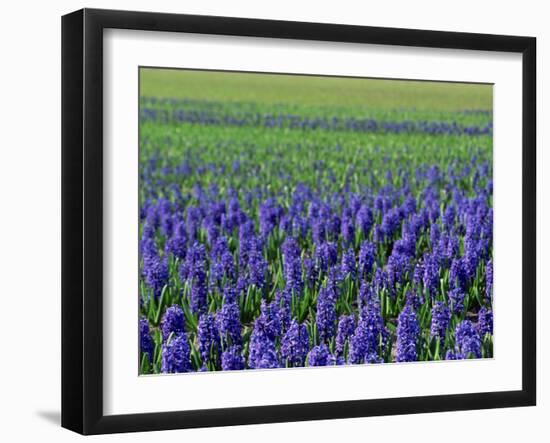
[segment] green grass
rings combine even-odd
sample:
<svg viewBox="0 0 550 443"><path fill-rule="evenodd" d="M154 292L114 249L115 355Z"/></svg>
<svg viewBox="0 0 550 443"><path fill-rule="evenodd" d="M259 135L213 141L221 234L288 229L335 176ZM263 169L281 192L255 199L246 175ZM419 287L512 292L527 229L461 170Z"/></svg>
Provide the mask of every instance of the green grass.
<svg viewBox="0 0 550 443"><path fill-rule="evenodd" d="M236 102L252 102L269 105L284 103L291 103L295 105L330 106L348 106L375 109L412 109L436 111L457 111L467 109L492 110L493 85L439 82L386 80L355 78L308 76L273 74L262 74L146 68L141 68L140 73L140 96L150 96Z"/></svg>

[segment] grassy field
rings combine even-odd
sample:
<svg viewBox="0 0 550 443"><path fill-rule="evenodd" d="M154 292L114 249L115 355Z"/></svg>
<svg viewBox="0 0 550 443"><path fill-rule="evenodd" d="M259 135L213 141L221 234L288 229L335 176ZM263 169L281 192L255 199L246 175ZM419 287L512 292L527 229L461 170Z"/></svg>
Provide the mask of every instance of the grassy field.
<svg viewBox="0 0 550 443"><path fill-rule="evenodd" d="M140 73L140 96L149 96L224 101L252 102L271 105L285 103L320 106L348 106L381 109L417 109L435 111L458 111L468 109L492 110L492 85L437 82L382 80L374 79L355 79L335 77L302 76L235 73L208 71L197 71L154 69L141 68Z"/></svg>

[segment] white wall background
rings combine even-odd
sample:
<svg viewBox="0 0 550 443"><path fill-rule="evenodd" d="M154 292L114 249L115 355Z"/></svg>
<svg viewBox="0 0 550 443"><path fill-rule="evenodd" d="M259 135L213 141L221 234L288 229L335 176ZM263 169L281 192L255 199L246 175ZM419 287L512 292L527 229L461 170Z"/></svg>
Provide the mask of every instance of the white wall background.
<svg viewBox="0 0 550 443"><path fill-rule="evenodd" d="M59 427L60 395L60 15L82 7L143 10L397 27L537 36L538 40L538 187L539 191L538 296L538 407L356 419L120 435L96 437L93 441L221 441L225 443L247 441L272 442L310 440L321 442L343 439L424 442L502 441L519 440L544 441L550 434L550 384L546 378L550 367L548 345L550 328L543 314L550 305L545 298L550 282L543 275L550 264L550 235L542 228L550 218L550 186L543 173L550 173L549 157L543 154L543 139L550 120L550 89L544 89L542 79L550 74L550 34L544 2L532 0L505 2L454 1L452 5L437 1L414 1L360 2L349 0L334 2L279 0L269 2L208 0L191 2L158 0L58 1L46 2L11 1L2 4L0 87L0 337L2 344L0 359L0 434L3 441L75 441L83 438Z"/></svg>

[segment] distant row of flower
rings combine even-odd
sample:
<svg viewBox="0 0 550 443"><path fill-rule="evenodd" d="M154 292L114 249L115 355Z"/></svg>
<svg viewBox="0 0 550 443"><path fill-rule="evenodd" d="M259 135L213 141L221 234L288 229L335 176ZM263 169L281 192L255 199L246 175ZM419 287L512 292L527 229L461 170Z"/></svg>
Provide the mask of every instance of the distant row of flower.
<svg viewBox="0 0 550 443"><path fill-rule="evenodd" d="M185 123L212 126L236 126L274 128L283 128L307 130L346 131L366 133L399 134L412 134L416 133L434 135L465 135L474 136L491 135L493 130L492 121L489 121L482 125L467 125L454 121L403 120L398 121L378 120L373 118L329 116L307 116L291 114L272 114L250 113L231 114L223 111L203 109L199 110L174 108L142 107L140 111L140 121L167 124L180 124Z"/></svg>

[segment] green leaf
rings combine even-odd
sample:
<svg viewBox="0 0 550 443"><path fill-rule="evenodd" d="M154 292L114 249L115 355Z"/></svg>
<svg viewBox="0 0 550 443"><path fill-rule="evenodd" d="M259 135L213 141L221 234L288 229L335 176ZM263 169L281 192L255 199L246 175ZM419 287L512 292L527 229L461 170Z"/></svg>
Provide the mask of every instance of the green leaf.
<svg viewBox="0 0 550 443"><path fill-rule="evenodd" d="M162 290L158 305L156 310L154 324L157 325L159 324L161 316L163 311L166 295L167 286L165 285Z"/></svg>
<svg viewBox="0 0 550 443"><path fill-rule="evenodd" d="M440 360L440 339L438 336L435 341L434 360Z"/></svg>
<svg viewBox="0 0 550 443"><path fill-rule="evenodd" d="M197 316L193 314L190 308L186 302L182 306L188 330L193 333L197 333L198 327L198 320Z"/></svg>
<svg viewBox="0 0 550 443"><path fill-rule="evenodd" d="M142 353L141 363L140 368L140 374L149 374L150 372L150 364L149 355L146 353Z"/></svg>
<svg viewBox="0 0 550 443"><path fill-rule="evenodd" d="M191 358L191 362L193 365L195 370L198 371L202 368L202 360L198 351L192 344L190 344L191 348L190 356Z"/></svg>
<svg viewBox="0 0 550 443"><path fill-rule="evenodd" d="M393 334L397 334L396 333L397 328L396 325L390 322L387 322L386 325L387 329Z"/></svg>

